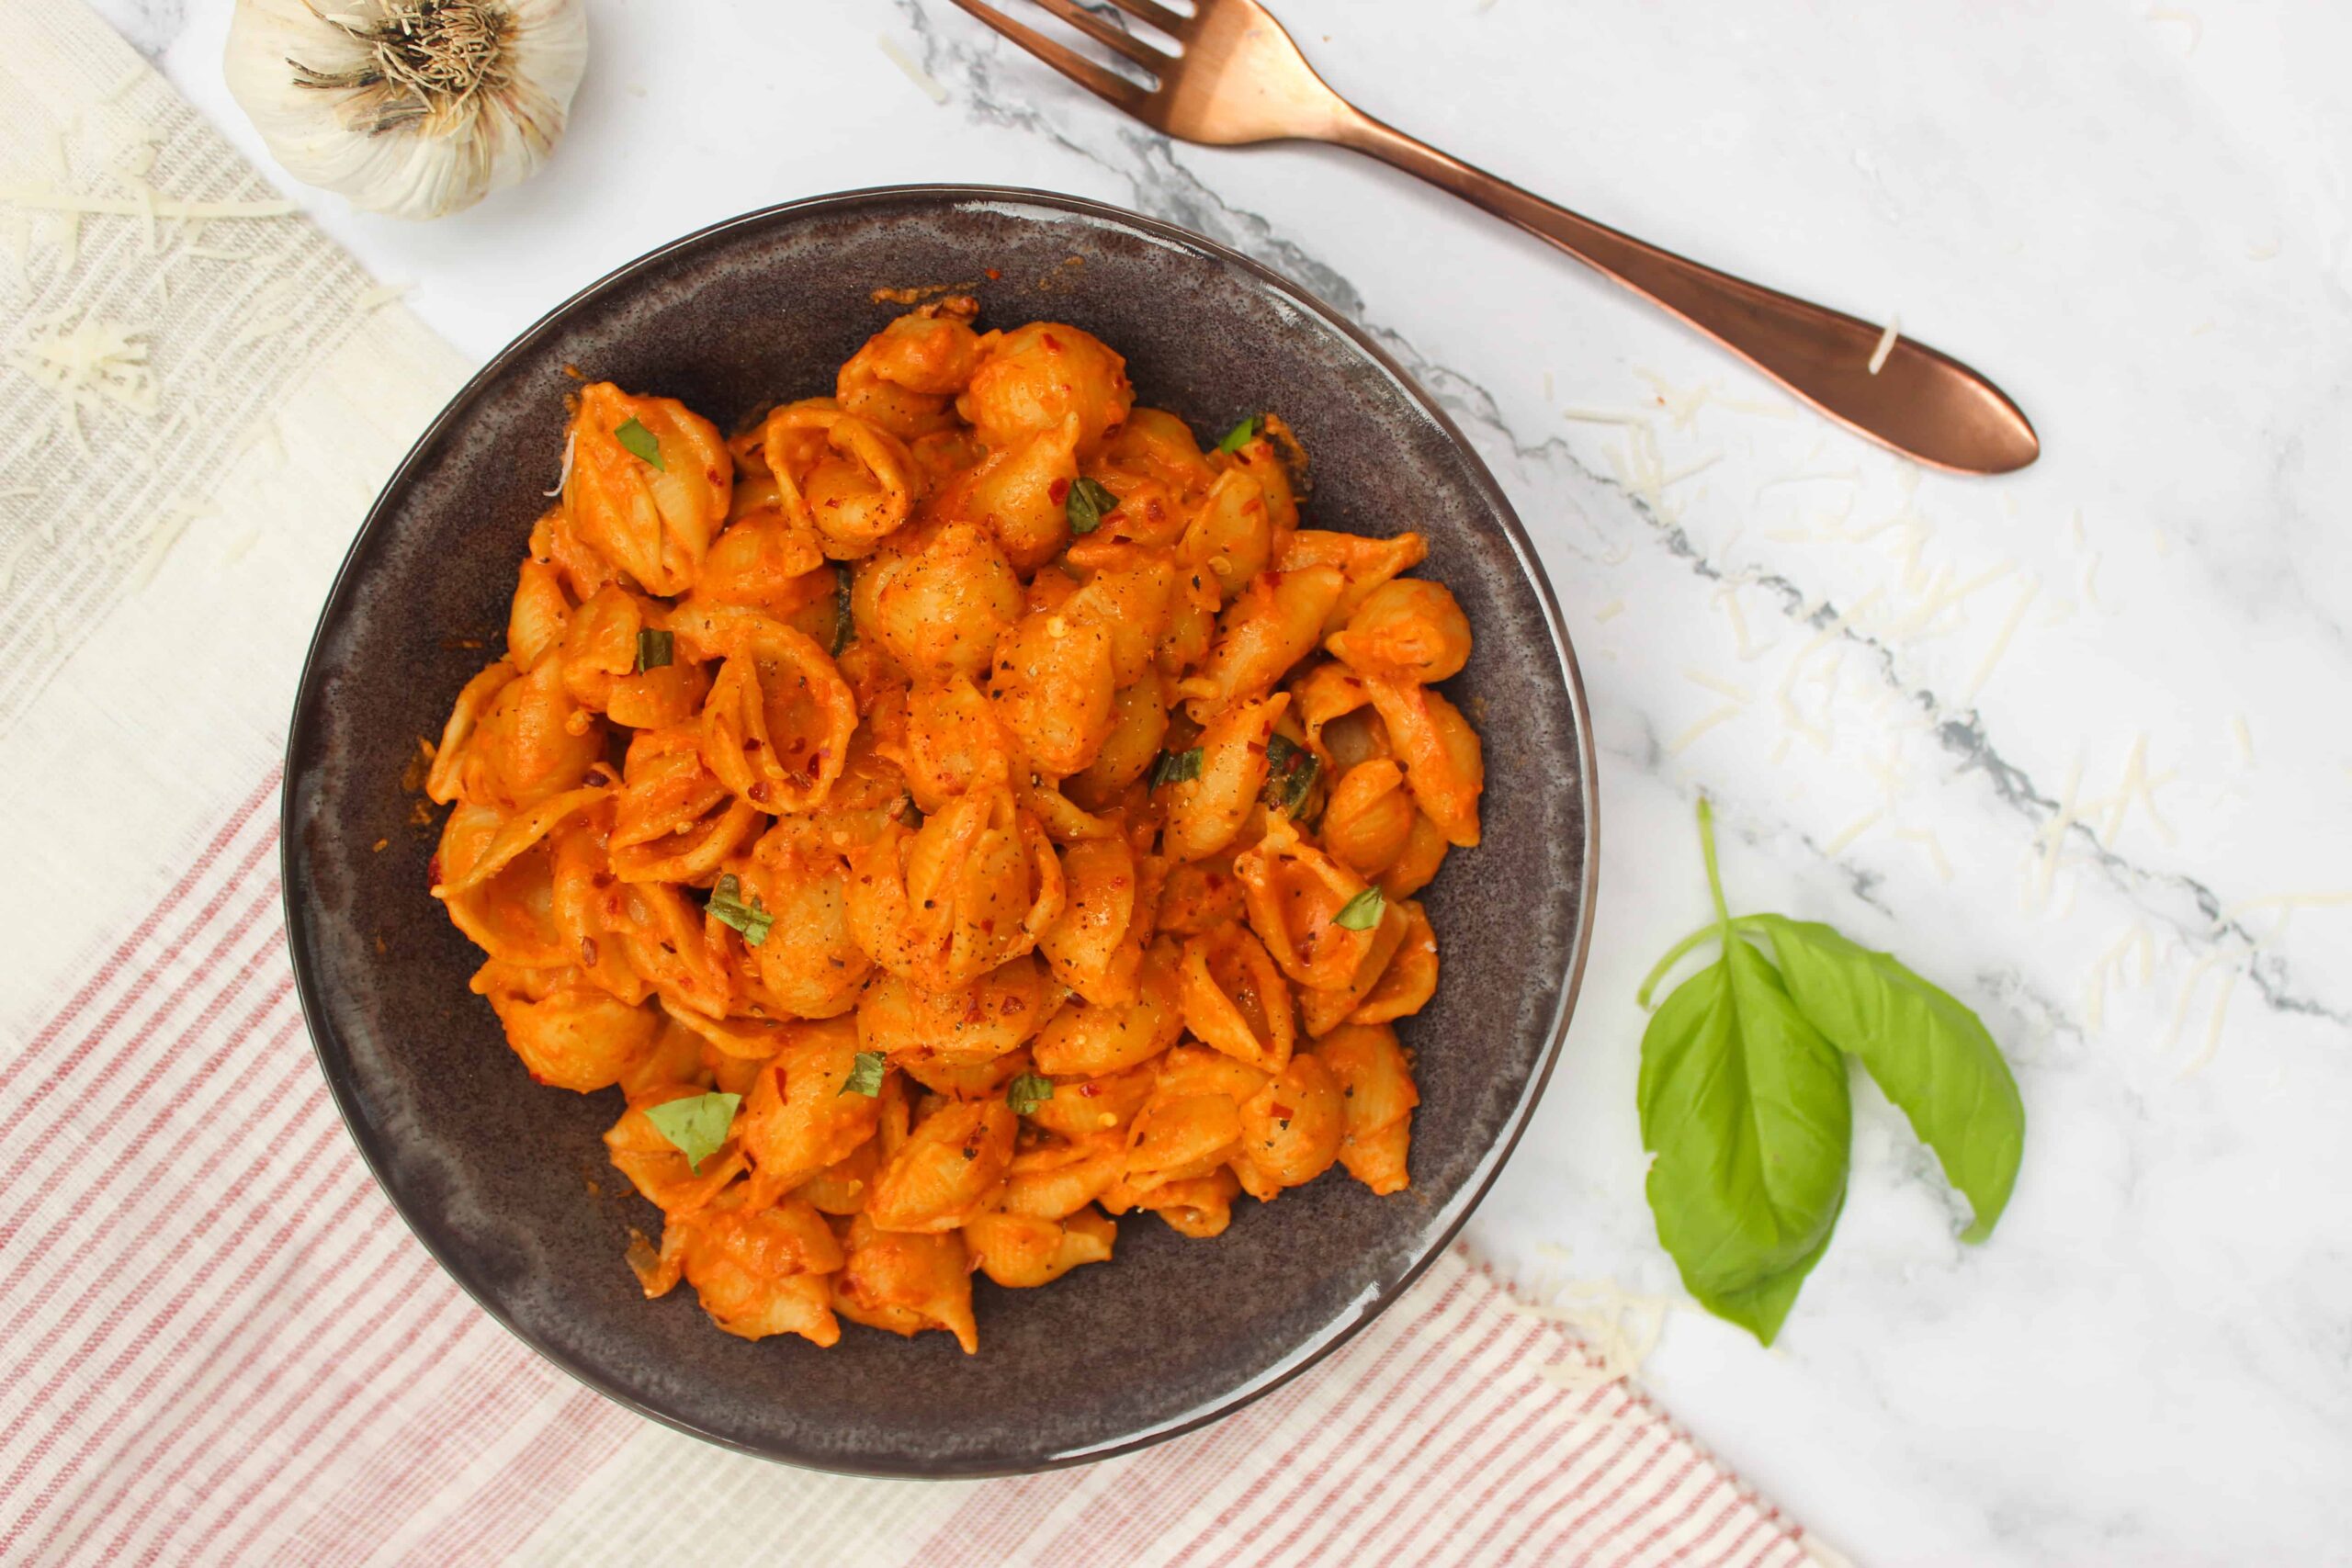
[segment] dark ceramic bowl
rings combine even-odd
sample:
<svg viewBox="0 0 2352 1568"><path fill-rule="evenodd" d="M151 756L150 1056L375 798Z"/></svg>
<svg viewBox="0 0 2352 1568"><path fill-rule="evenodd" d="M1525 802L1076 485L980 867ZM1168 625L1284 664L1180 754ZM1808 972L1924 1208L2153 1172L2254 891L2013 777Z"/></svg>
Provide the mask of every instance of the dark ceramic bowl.
<svg viewBox="0 0 2352 1568"><path fill-rule="evenodd" d="M1166 224L1071 197L1008 189L919 186L816 197L733 220L650 254L558 308L480 373L424 434L373 508L323 611L292 722L285 784L285 891L300 997L324 1071L364 1156L427 1249L487 1311L561 1368L628 1407L721 1444L798 1464L859 1473L975 1476L1068 1465L1140 1447L1228 1414L1329 1353L1397 1297L1461 1226L1525 1127L1564 1034L1587 944L1595 864L1593 761L1586 710L1557 606L1526 536L1488 472L1430 399L1353 327L1294 285L1247 259ZM677 396L727 429L771 400L830 391L834 367L899 309L873 300L874 288L955 283L980 297L983 325L1062 320L1096 333L1125 355L1142 401L1180 412L1209 440L1251 410L1282 411L1313 456L1313 525L1380 536L1415 526L1476 629L1476 657L1449 688L1483 730L1487 770L1484 845L1453 854L1426 897L1443 951L1435 1002L1400 1030L1419 1058L1409 1190L1377 1199L1337 1170L1270 1205L1243 1201L1223 1237L1194 1242L1140 1213L1121 1224L1116 1259L1031 1292L976 1283L982 1350L968 1359L942 1333L907 1340L850 1325L831 1350L787 1337L750 1344L716 1331L685 1288L649 1303L622 1259L628 1232L658 1218L605 1164L600 1134L622 1109L617 1090L584 1096L533 1086L467 981L480 957L424 891L435 829L413 822L401 770L500 639L515 571L563 446L570 366L635 389Z"/></svg>

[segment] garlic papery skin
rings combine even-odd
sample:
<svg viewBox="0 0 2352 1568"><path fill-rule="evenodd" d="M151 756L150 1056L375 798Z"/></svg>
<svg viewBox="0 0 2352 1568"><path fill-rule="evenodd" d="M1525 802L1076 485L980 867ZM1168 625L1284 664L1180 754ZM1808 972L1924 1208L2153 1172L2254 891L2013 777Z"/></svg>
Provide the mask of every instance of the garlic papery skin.
<svg viewBox="0 0 2352 1568"><path fill-rule="evenodd" d="M236 0L224 62L228 85L288 173L305 183L339 192L365 209L413 220L447 215L528 176L553 153L587 59L586 20L582 0Z"/></svg>

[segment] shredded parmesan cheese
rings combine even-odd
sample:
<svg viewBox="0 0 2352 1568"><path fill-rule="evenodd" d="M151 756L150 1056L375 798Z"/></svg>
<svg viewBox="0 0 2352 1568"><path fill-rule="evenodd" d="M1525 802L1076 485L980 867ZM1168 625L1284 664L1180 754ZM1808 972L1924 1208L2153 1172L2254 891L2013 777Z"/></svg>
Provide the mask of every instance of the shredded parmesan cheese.
<svg viewBox="0 0 2352 1568"><path fill-rule="evenodd" d="M2078 819L2078 798L2083 769L2079 757L2071 765L2058 808L2041 829L2033 852L2038 858L2037 872L2026 907L2030 913L2046 908L2054 874L2064 854L2065 836Z"/></svg>
<svg viewBox="0 0 2352 1568"><path fill-rule="evenodd" d="M1921 844L1939 882L1949 883L1953 880L1954 871L1940 844L1939 840L1932 829L1896 829L1894 833L1898 839Z"/></svg>
<svg viewBox="0 0 2352 1568"><path fill-rule="evenodd" d="M560 495L567 484L572 468L576 445L576 431L568 433L558 479L554 487L541 493L548 498Z"/></svg>
<svg viewBox="0 0 2352 1568"><path fill-rule="evenodd" d="M2103 807L2108 812L2098 835L2107 845L2113 846L2133 804L2140 804L2165 845L2177 843L2177 836L2156 806L2154 791L2177 776L2172 770L2152 776L2146 770L2148 738L2143 731L2137 736L2127 758L2123 776L2111 795L2084 808L2086 812Z"/></svg>
<svg viewBox="0 0 2352 1568"><path fill-rule="evenodd" d="M1595 622L1605 623L1623 614L1626 607L1623 598L1615 598L1600 607L1595 614Z"/></svg>
<svg viewBox="0 0 2352 1568"><path fill-rule="evenodd" d="M383 285L366 290L354 300L354 310L364 315L405 298L414 288L413 282L403 282L396 284Z"/></svg>
<svg viewBox="0 0 2352 1568"><path fill-rule="evenodd" d="M1680 1298L1628 1292L1611 1280L1561 1281L1548 1277L1539 1280L1530 1300L1515 1300L1514 1310L1522 1316L1566 1326L1581 1343L1582 1359L1552 1363L1539 1370L1545 1381L1570 1393L1588 1393L1636 1376L1657 1345L1668 1312L1688 1307ZM1550 1257L1565 1257L1564 1249L1546 1247L1538 1250Z"/></svg>
<svg viewBox="0 0 2352 1568"><path fill-rule="evenodd" d="M1715 709L1694 723L1668 745L1669 754L1679 754L1713 728L1739 716L1741 709L1737 705L1725 705Z"/></svg>
<svg viewBox="0 0 2352 1568"><path fill-rule="evenodd" d="M1636 426L1645 425L1647 417L1640 413L1589 407L1573 406L1561 410L1563 418L1570 422Z"/></svg>
<svg viewBox="0 0 2352 1568"><path fill-rule="evenodd" d="M881 52L918 87L937 105L945 105L949 100L948 91L914 60L888 34L877 34L876 41Z"/></svg>
<svg viewBox="0 0 2352 1568"><path fill-rule="evenodd" d="M1986 682L2004 656L2029 607L2041 589L2038 581L2027 584L2013 605L2009 614L1969 682L1962 699L1964 704L1973 703Z"/></svg>
<svg viewBox="0 0 2352 1568"><path fill-rule="evenodd" d="M1744 705L1754 702L1754 694L1750 690L1736 683L1700 670L1686 667L1682 672L1686 680Z"/></svg>
<svg viewBox="0 0 2352 1568"><path fill-rule="evenodd" d="M141 556L128 582L128 592L134 594L149 584L154 578L163 562L191 523L198 519L218 514L218 508L210 504L183 501L173 503L149 530Z"/></svg>
<svg viewBox="0 0 2352 1568"><path fill-rule="evenodd" d="M2182 985L2165 1041L2165 1048L2168 1050L2179 1042L2189 1009L2204 975L2217 964L2224 961L2225 953L2218 950L2208 953L2193 964Z"/></svg>
<svg viewBox="0 0 2352 1568"><path fill-rule="evenodd" d="M1874 377L1880 374L1892 354L1900 335L1900 319L1897 315L1890 318L1883 331L1868 363L1868 373Z"/></svg>
<svg viewBox="0 0 2352 1568"><path fill-rule="evenodd" d="M2183 8L2165 6L2153 6L2146 12L2146 18L2150 23L2177 25L2185 30L2187 41L2183 51L2184 57L2194 53L2201 41L2203 28L2202 18L2196 13Z"/></svg>
<svg viewBox="0 0 2352 1568"><path fill-rule="evenodd" d="M2242 765L2249 769L2256 767L2256 757L2249 724L2245 715L2237 713L2231 719L2231 733Z"/></svg>
<svg viewBox="0 0 2352 1568"><path fill-rule="evenodd" d="M1666 411L1674 427L1678 429L1690 429L1699 411L1712 400L1717 389L1713 382L1704 382L1686 390L1679 389L1657 372L1637 367L1634 373L1653 388L1658 402Z"/></svg>
<svg viewBox="0 0 2352 1568"><path fill-rule="evenodd" d="M1829 858L1837 857L1885 817L1885 808L1882 807L1873 808L1852 821L1823 847L1823 853Z"/></svg>
<svg viewBox="0 0 2352 1568"><path fill-rule="evenodd" d="M11 355L11 364L58 399L60 425L86 454L89 450L81 418L108 404L151 419L158 412L159 398L143 331L109 319L87 314L70 327L55 319L36 329L27 347Z"/></svg>

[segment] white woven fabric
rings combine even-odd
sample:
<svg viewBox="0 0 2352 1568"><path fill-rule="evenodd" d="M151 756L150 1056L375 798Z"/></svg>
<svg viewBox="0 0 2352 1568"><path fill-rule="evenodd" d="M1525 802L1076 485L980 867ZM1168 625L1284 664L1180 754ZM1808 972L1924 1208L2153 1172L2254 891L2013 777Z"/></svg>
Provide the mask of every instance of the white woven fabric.
<svg viewBox="0 0 2352 1568"><path fill-rule="evenodd" d="M693 1563L767 1558L832 1563L1799 1562L1803 1537L1623 1383L1570 1394L1540 1371L1581 1352L1458 1255L1343 1352L1227 1422L1132 1457L1044 1476L985 1483L867 1483L793 1472L718 1450L641 1420L569 1382L482 1317L417 1247L359 1164L309 1053L285 956L277 869L277 763L300 655L334 568L374 491L466 367L300 218L249 216L192 227L146 216L153 202L267 197L253 173L78 3L0 0L0 223L16 232L0 395L0 808L14 851L0 948L0 1560L38 1562ZM64 423L55 392L23 367L43 333L91 319L141 325L158 385L153 414L102 397ZM61 196L111 199L138 210L83 215L69 253ZM152 169L135 151L150 129L163 139Z"/></svg>

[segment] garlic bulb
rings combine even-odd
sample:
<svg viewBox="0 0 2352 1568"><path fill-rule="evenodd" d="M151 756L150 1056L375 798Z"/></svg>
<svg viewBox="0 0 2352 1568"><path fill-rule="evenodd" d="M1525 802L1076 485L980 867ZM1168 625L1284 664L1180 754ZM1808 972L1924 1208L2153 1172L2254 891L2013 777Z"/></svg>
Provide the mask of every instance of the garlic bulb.
<svg viewBox="0 0 2352 1568"><path fill-rule="evenodd" d="M491 192L526 179L552 153L587 58L582 0L237 0L224 61L228 85L279 161L298 180L339 192L365 209L407 218L430 218L463 209Z"/></svg>

